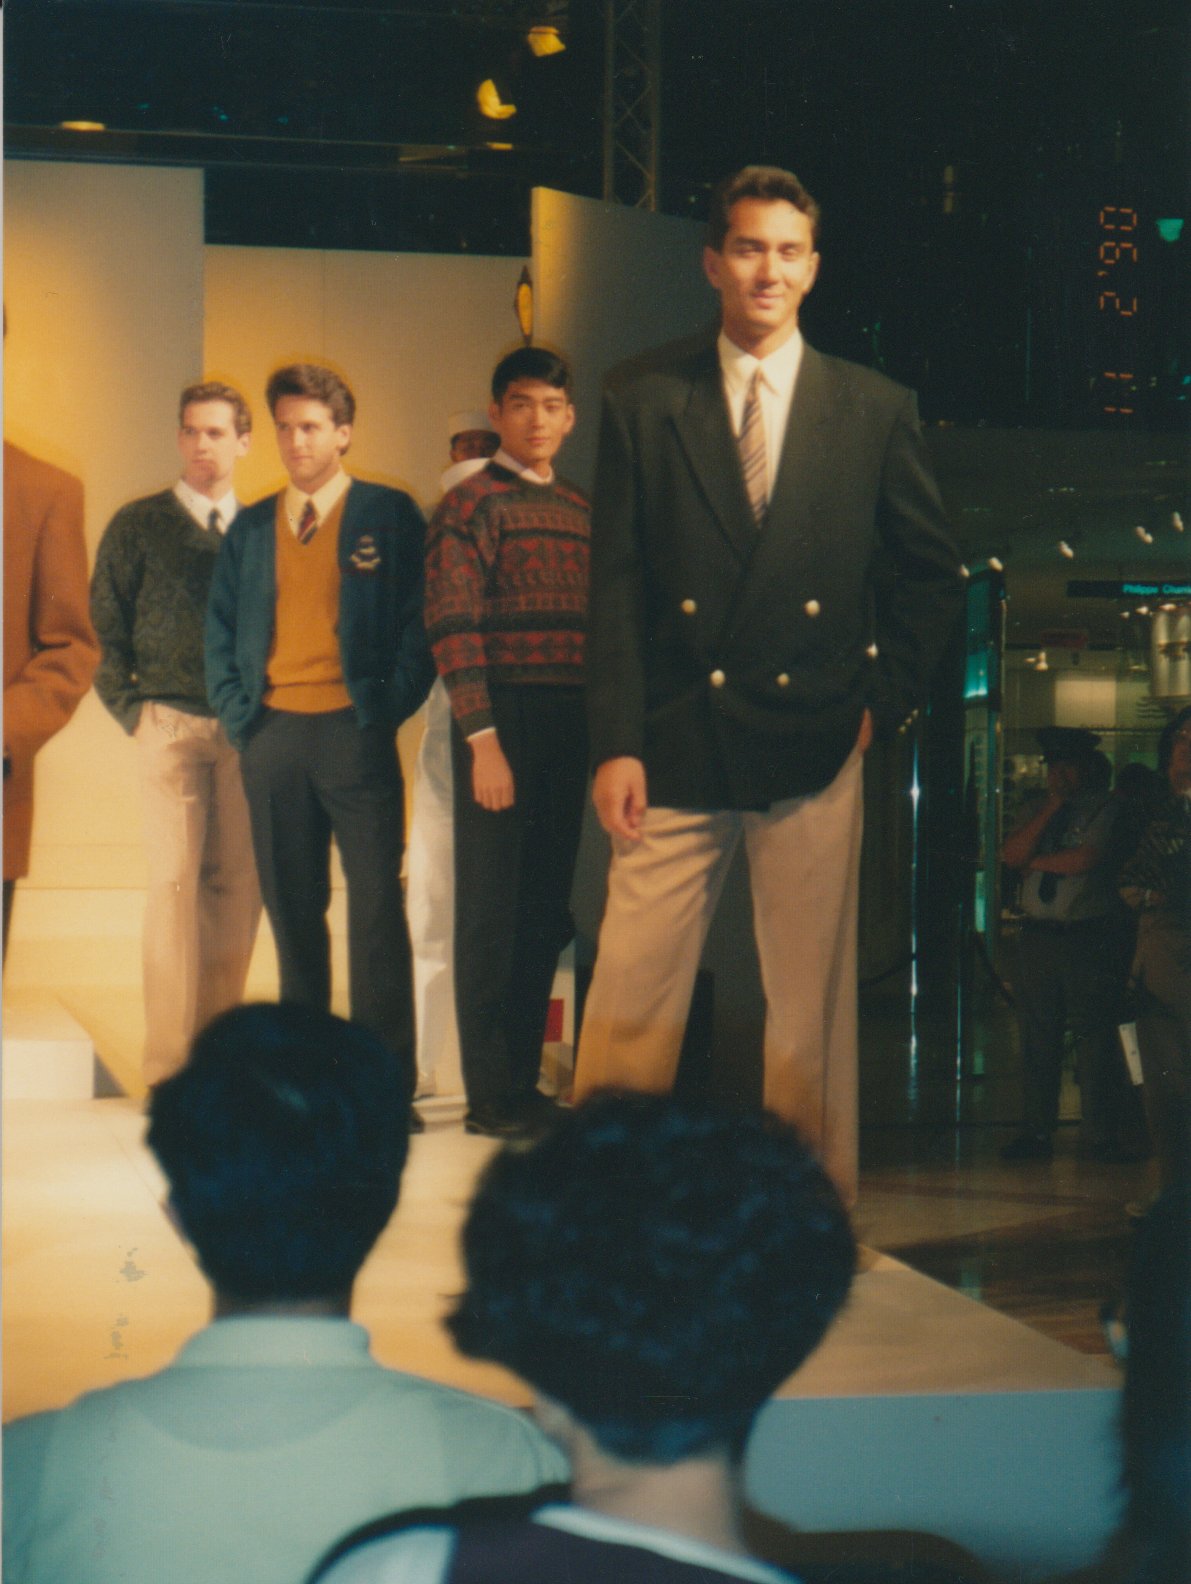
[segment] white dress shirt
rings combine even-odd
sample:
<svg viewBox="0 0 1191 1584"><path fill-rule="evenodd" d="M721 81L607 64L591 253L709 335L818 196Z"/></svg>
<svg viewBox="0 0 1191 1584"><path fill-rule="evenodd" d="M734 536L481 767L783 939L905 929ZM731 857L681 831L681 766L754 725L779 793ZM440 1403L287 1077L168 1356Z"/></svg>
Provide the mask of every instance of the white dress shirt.
<svg viewBox="0 0 1191 1584"><path fill-rule="evenodd" d="M322 526L328 514L350 487L352 477L340 468L322 487L310 496L290 483L285 490L284 507L291 531L297 536L302 515L307 501L313 502L318 526Z"/></svg>
<svg viewBox="0 0 1191 1584"><path fill-rule="evenodd" d="M233 489L218 499L213 499L195 490L183 479L179 479L174 487L175 497L202 529L208 529L211 510L216 509L220 513L218 527L220 532L224 534L240 507Z"/></svg>
<svg viewBox="0 0 1191 1584"><path fill-rule="evenodd" d="M721 331L716 343L725 393L734 432L739 436L748 389L755 373L759 371L758 387L766 445L767 497L772 497L804 345L800 332L796 332L780 347L761 360L740 348Z"/></svg>
<svg viewBox="0 0 1191 1584"><path fill-rule="evenodd" d="M491 460L501 467L528 482L540 486L545 486L554 483L554 471L552 466L547 475L543 476L532 467L521 463L501 446Z"/></svg>

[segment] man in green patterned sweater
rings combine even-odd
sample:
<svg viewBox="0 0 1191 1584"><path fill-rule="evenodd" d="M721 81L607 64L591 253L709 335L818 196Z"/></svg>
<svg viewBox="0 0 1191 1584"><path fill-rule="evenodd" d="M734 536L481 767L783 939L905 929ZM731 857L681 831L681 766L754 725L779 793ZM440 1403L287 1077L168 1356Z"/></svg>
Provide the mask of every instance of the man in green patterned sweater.
<svg viewBox="0 0 1191 1584"><path fill-rule="evenodd" d="M261 908L239 760L208 702L204 677L204 619L210 582L222 537L239 508L232 485L235 462L248 451L252 417L241 394L227 384L208 382L187 386L180 398L178 443L183 473L174 487L124 505L113 517L100 543L91 588L91 614L103 651L94 686L106 707L138 744L148 873L143 952L145 1023L144 1073L148 1084L158 1083L183 1065L192 1038L212 1017L241 1000Z"/></svg>

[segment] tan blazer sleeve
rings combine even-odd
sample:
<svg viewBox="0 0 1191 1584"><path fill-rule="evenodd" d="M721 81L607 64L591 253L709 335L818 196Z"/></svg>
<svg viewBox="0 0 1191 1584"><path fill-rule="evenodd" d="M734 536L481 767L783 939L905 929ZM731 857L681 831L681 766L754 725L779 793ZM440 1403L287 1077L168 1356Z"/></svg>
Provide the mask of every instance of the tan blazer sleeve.
<svg viewBox="0 0 1191 1584"><path fill-rule="evenodd" d="M69 719L89 685L98 660L98 645L88 614L88 577L83 525L83 486L78 479L6 447L5 508L5 599L4 754L15 766L30 759Z"/></svg>

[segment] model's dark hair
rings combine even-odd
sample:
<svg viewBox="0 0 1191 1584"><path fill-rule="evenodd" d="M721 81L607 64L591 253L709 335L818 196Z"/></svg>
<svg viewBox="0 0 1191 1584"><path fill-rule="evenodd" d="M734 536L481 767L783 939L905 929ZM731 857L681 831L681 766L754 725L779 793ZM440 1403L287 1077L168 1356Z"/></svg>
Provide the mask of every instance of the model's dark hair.
<svg viewBox="0 0 1191 1584"><path fill-rule="evenodd" d="M502 1363L569 1410L605 1450L622 1459L666 1464L718 1448L739 1456L757 1410L815 1347L848 1293L856 1251L846 1212L824 1172L791 1130L770 1116L727 1114L652 1096L604 1094L579 1107L533 1148L505 1151L484 1173L462 1235L468 1285L447 1325L463 1352Z"/></svg>
<svg viewBox="0 0 1191 1584"><path fill-rule="evenodd" d="M564 391L569 395L571 388L571 375L568 363L563 357L545 348L529 346L520 348L502 358L494 369L491 382L492 399L499 405L510 385L519 380L539 381Z"/></svg>
<svg viewBox="0 0 1191 1584"><path fill-rule="evenodd" d="M327 1012L294 1004L241 1006L215 1019L195 1040L187 1066L152 1090L147 1139L169 1182L171 1202L207 1276L219 1291L240 1300L260 1302L331 1297L346 1292L394 1208L408 1146L408 1099L395 1056L378 1036Z"/></svg>
<svg viewBox="0 0 1191 1584"><path fill-rule="evenodd" d="M810 223L813 242L818 243L821 213L819 206L794 173L781 168L761 165L750 165L721 180L712 190L705 236L706 244L716 252L721 252L730 226L730 215L733 205L744 199L756 199L766 202L785 201L806 215Z"/></svg>
<svg viewBox="0 0 1191 1584"><path fill-rule="evenodd" d="M1167 775L1173 751L1175 737L1185 724L1191 720L1191 704L1179 711L1166 725L1159 739L1157 754L1157 766L1163 777Z"/></svg>
<svg viewBox="0 0 1191 1584"><path fill-rule="evenodd" d="M219 401L227 403L233 409L233 420L236 433L241 436L252 431L252 416L247 402L238 390L228 384L217 381L203 381L190 384L184 388L179 399L178 418L180 427L184 424L186 409L191 405L204 402Z"/></svg>
<svg viewBox="0 0 1191 1584"><path fill-rule="evenodd" d="M330 368L308 363L296 363L279 369L272 374L266 387L266 400L271 414L275 415L278 402L285 397L309 398L320 402L329 407L335 426L352 425L355 419L356 405L353 393L342 377Z"/></svg>

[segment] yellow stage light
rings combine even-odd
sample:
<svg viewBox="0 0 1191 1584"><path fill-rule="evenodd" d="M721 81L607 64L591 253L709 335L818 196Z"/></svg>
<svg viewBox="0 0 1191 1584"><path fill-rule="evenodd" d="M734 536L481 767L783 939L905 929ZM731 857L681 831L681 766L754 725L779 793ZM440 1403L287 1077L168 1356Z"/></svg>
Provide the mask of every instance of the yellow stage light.
<svg viewBox="0 0 1191 1584"><path fill-rule="evenodd" d="M476 101L481 112L487 119L504 120L516 115L516 105L502 103L497 87L492 79L486 79L480 85L476 94Z"/></svg>
<svg viewBox="0 0 1191 1584"><path fill-rule="evenodd" d="M534 303L532 278L528 266L523 266L516 288L514 302L514 310L526 345L531 344L534 320Z"/></svg>
<svg viewBox="0 0 1191 1584"><path fill-rule="evenodd" d="M566 47L559 35L557 27L549 25L534 25L526 36L529 47L536 57L543 57L564 52Z"/></svg>

